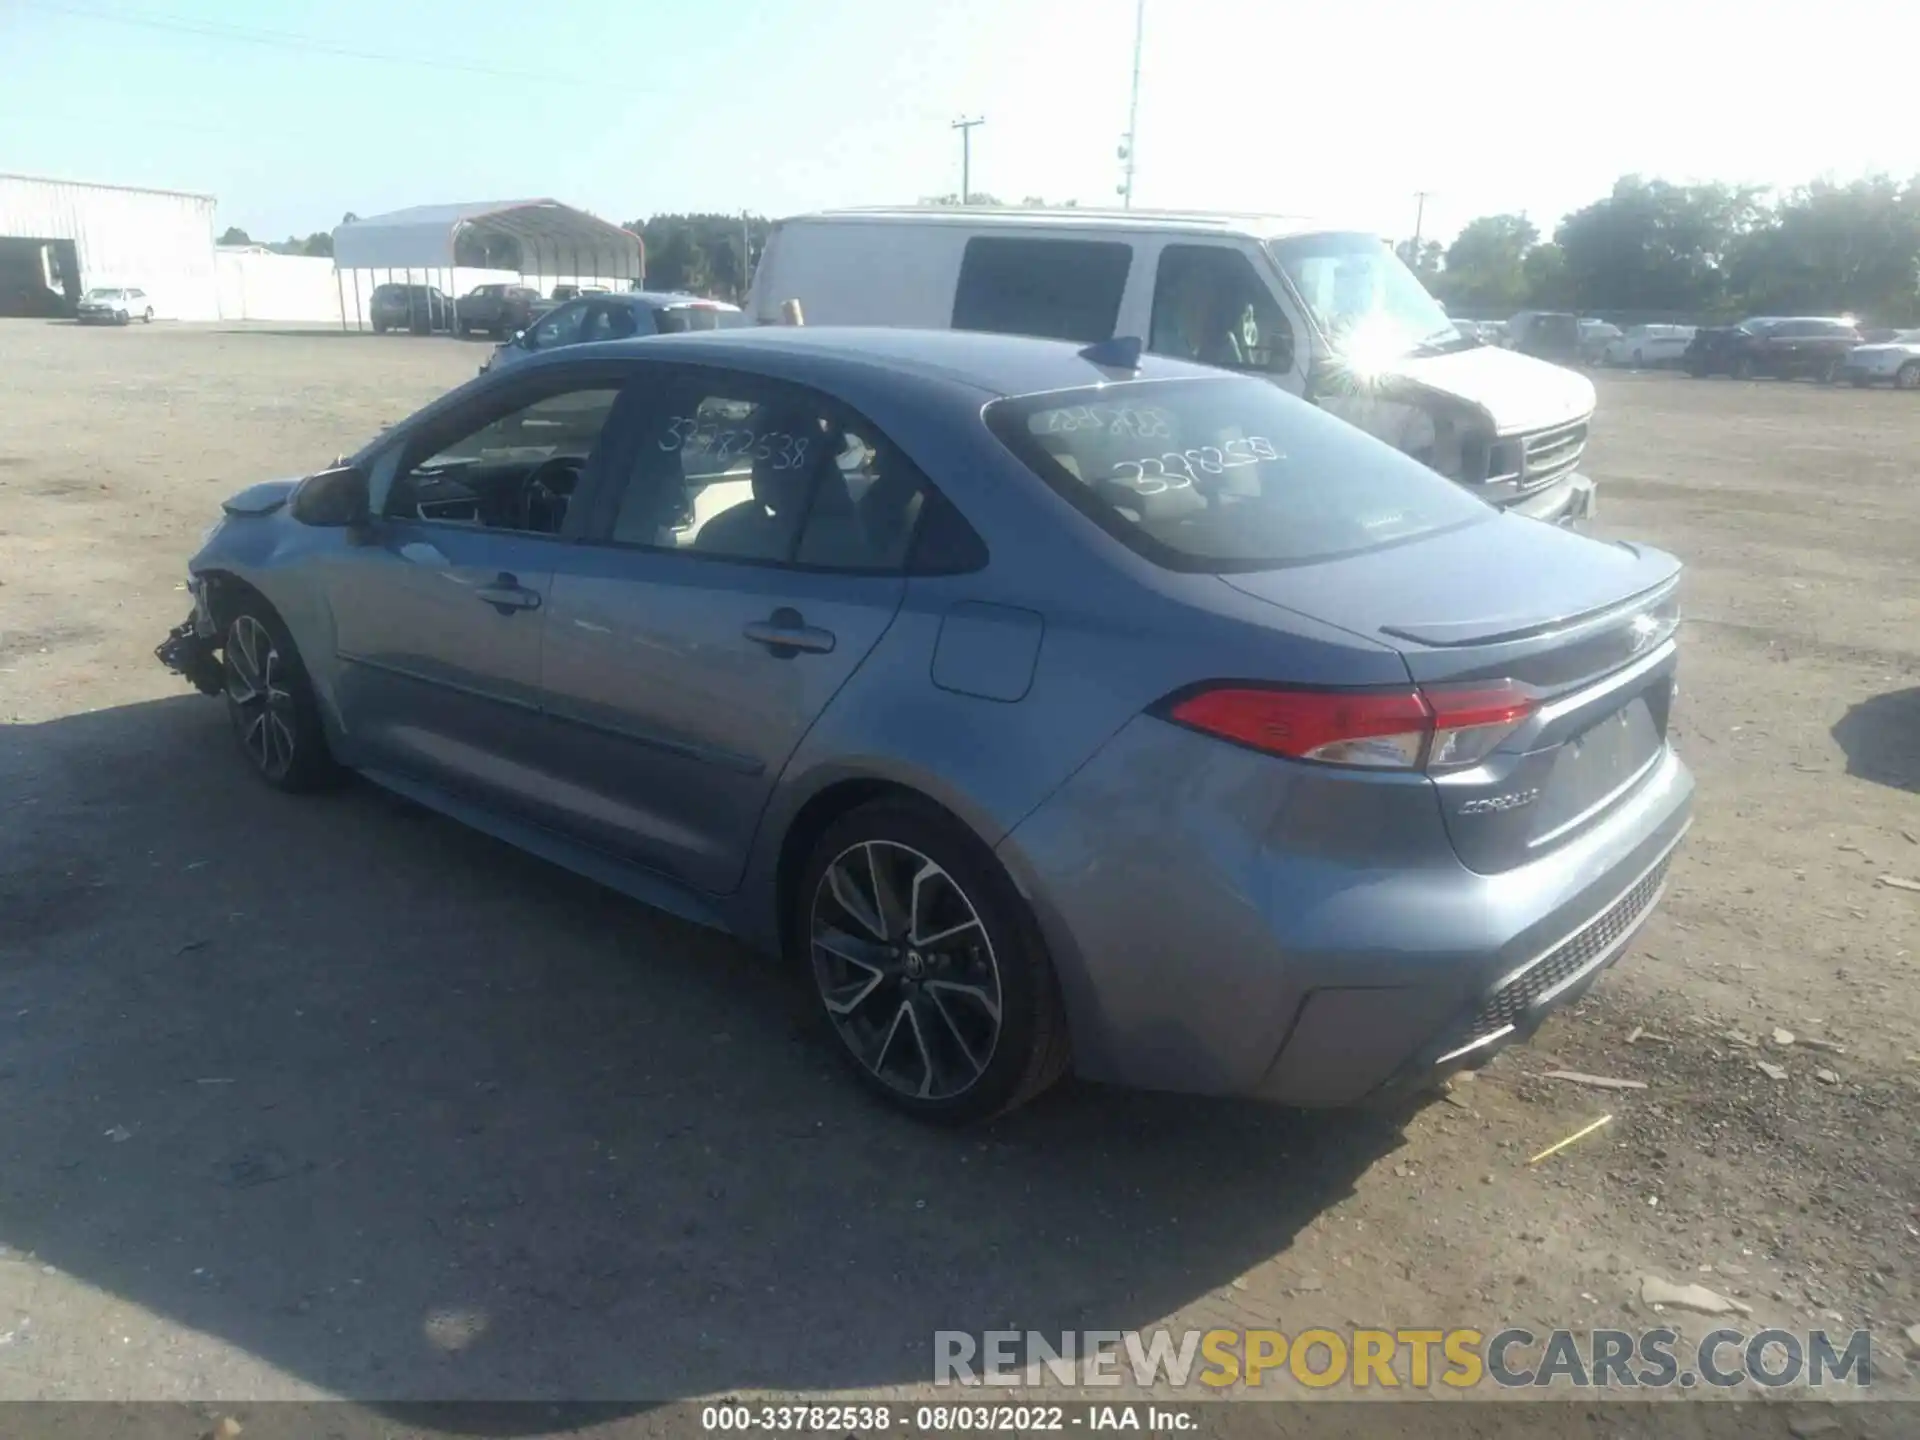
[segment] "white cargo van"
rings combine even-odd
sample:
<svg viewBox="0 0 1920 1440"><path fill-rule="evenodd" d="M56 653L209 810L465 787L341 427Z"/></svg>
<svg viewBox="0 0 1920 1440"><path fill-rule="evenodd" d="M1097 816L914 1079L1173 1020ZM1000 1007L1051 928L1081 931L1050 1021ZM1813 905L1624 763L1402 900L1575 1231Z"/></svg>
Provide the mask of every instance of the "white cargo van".
<svg viewBox="0 0 1920 1440"><path fill-rule="evenodd" d="M805 324L971 329L1046 336L1089 343L1118 336L1139 336L1148 350L1263 375L1390 442L1505 509L1568 525L1593 514L1593 483L1578 470L1595 401L1594 385L1579 373L1465 337L1380 237L1286 218L1164 212L925 207L824 212L776 221L755 272L747 307L757 323L781 324L783 306L797 300Z"/></svg>

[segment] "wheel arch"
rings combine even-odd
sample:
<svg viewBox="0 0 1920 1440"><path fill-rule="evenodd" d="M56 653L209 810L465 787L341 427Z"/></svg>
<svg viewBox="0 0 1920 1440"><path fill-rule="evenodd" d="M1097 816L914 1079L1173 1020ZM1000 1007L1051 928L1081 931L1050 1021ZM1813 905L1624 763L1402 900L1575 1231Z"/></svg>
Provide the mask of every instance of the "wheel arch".
<svg viewBox="0 0 1920 1440"><path fill-rule="evenodd" d="M989 856L993 854L994 842L954 807L941 801L927 788L902 778L870 774L845 774L825 781L806 795L780 827L776 843L770 843L770 885L761 888L771 901L761 930L768 949L784 954L787 925L800 877L817 842L839 819L863 806L885 799L895 799L923 808L949 822L980 844Z"/></svg>

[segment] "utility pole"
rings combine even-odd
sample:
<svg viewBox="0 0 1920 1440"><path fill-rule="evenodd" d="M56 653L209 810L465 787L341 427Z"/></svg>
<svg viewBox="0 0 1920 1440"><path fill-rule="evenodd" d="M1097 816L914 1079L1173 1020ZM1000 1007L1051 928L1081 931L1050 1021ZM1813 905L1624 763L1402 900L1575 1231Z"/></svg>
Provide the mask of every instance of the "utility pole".
<svg viewBox="0 0 1920 1440"><path fill-rule="evenodd" d="M959 130L962 136L962 184L959 199L962 206L969 204L972 192L970 186L970 137L972 129L984 123L984 117L964 118L954 121L951 128Z"/></svg>
<svg viewBox="0 0 1920 1440"><path fill-rule="evenodd" d="M1413 236L1412 249L1417 267L1422 237L1425 202L1433 192L1422 191L1414 192L1417 203L1416 220Z"/></svg>
<svg viewBox="0 0 1920 1440"><path fill-rule="evenodd" d="M1136 31L1132 72L1128 127L1119 154L1124 163L1123 182L1119 188L1123 199L1123 209L1131 209L1134 176L1141 61L1143 44L1145 0L1136 0Z"/></svg>

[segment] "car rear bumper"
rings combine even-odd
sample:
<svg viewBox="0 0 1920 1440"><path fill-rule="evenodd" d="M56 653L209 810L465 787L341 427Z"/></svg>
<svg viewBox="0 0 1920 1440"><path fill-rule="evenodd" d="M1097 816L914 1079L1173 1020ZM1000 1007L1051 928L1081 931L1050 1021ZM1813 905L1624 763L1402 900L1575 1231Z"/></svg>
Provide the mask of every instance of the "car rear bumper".
<svg viewBox="0 0 1920 1440"><path fill-rule="evenodd" d="M1429 818L1405 787L1431 786L1423 777L1345 772L1334 779L1145 717L1133 722L998 847L1032 904L1061 979L1078 1071L1087 1078L1155 1089L1255 1097L1299 1106L1348 1106L1438 1078L1520 1040L1618 958L1659 898L1669 862L1690 820L1693 779L1671 748L1615 811L1573 841L1504 874L1476 874L1455 858L1435 800Z"/></svg>

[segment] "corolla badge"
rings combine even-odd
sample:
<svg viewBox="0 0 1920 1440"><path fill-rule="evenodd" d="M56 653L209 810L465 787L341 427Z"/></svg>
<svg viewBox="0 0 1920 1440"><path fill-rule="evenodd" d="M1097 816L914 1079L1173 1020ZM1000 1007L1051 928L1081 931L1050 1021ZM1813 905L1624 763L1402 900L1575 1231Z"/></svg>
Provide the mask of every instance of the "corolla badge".
<svg viewBox="0 0 1920 1440"><path fill-rule="evenodd" d="M1464 816L1502 813L1518 809L1530 804L1538 799L1540 792L1536 787L1500 795L1470 799L1460 805L1458 813Z"/></svg>

